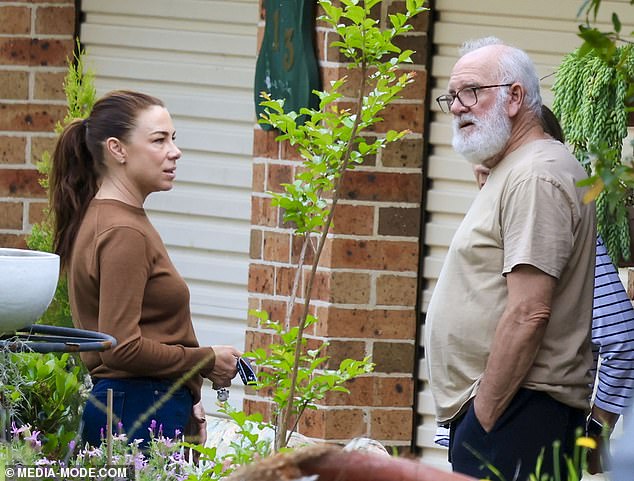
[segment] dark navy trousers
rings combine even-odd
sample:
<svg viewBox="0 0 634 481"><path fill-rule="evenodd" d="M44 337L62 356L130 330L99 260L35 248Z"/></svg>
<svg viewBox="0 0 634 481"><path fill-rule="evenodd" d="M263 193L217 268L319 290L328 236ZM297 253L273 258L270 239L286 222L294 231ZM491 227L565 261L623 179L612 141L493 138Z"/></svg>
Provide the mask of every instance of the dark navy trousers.
<svg viewBox="0 0 634 481"><path fill-rule="evenodd" d="M585 414L583 410L573 408L558 401L545 393L527 389L520 389L491 431L487 433L481 426L474 413L472 402L465 414L450 425L450 437L449 456L454 471L469 475L480 479L488 477L493 480L501 479L490 467L497 469L507 481L526 481L531 473L535 473L535 469L540 451L544 449L541 473L554 474L553 443L558 440L561 444L559 450L559 468L562 480L568 480L568 470L564 455L573 460L576 437L582 434L585 423Z"/></svg>
<svg viewBox="0 0 634 481"><path fill-rule="evenodd" d="M160 427L164 436L174 439L176 430L184 433L192 411L193 399L189 389L181 386L160 406L140 424L136 422L161 399L173 385L175 381L149 378L105 379L93 379L94 384L91 395L87 401L82 417L83 430L82 435L82 447L86 442L93 446L100 446L102 434L106 432L107 416L104 408L91 400L95 398L106 407L107 403L107 388L113 388L113 413L115 417L113 423L113 433L117 434L119 428L117 424L118 419L122 424L121 428L131 443L135 439L145 439L139 447L145 448L150 438L149 428L154 427L154 434L157 435Z"/></svg>

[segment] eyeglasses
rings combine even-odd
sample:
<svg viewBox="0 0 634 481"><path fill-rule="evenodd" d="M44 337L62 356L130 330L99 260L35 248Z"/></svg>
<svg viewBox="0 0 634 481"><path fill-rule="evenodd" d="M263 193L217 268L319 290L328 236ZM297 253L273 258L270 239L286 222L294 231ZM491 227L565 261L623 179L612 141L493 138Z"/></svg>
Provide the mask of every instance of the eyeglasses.
<svg viewBox="0 0 634 481"><path fill-rule="evenodd" d="M445 94L435 98L443 113L450 113L453 102L457 99L463 107L468 108L476 105L478 101L477 94L477 90L501 87L508 87L513 85L513 83L508 83L502 84L468 87L461 89L454 94Z"/></svg>

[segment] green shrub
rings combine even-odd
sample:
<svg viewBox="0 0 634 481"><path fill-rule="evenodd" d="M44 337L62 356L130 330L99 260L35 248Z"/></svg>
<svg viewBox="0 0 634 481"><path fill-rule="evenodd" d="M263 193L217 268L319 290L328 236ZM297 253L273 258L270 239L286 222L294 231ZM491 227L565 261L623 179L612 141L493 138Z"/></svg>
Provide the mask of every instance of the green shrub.
<svg viewBox="0 0 634 481"><path fill-rule="evenodd" d="M63 457L70 441L76 438L83 406L87 392L87 388L82 380L82 367L78 358L67 353L60 355L52 353L47 354L33 353L3 353L3 369L0 375L0 398L4 406L9 412L14 428L28 425L41 434L43 452Z"/></svg>

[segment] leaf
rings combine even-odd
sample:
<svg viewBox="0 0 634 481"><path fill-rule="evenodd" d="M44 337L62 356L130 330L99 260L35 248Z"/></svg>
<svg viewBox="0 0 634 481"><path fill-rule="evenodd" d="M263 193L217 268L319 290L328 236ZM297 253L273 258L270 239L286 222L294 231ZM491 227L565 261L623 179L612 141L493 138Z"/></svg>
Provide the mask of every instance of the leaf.
<svg viewBox="0 0 634 481"><path fill-rule="evenodd" d="M348 394L350 393L350 390L342 386L334 386L330 389L333 391L338 392L342 392Z"/></svg>
<svg viewBox="0 0 634 481"><path fill-rule="evenodd" d="M405 23L407 19L407 18L404 14L398 13L396 14L391 14L388 16L392 27L397 29L402 27Z"/></svg>
<svg viewBox="0 0 634 481"><path fill-rule="evenodd" d="M347 18L356 24L362 23L366 16L366 12L365 9L359 6L351 6L343 12L343 16Z"/></svg>
<svg viewBox="0 0 634 481"><path fill-rule="evenodd" d="M326 20L334 24L338 23L341 17L342 9L337 7L334 7L330 1L320 1L320 5L324 10L326 14Z"/></svg>
<svg viewBox="0 0 634 481"><path fill-rule="evenodd" d="M599 195L603 191L604 185L602 178L598 178L587 192L584 194L583 201L586 204L594 201Z"/></svg>
<svg viewBox="0 0 634 481"><path fill-rule="evenodd" d="M612 58L616 49L616 45L604 34L595 28L590 28L580 25L579 27L580 31L579 36L585 41L579 50L579 55L582 56L586 55L593 50L595 50L601 54L606 59Z"/></svg>
<svg viewBox="0 0 634 481"><path fill-rule="evenodd" d="M621 31L622 25L618 16L614 11L612 14L612 23L614 27L615 32L619 33Z"/></svg>
<svg viewBox="0 0 634 481"><path fill-rule="evenodd" d="M389 130L386 134L385 139L386 137L387 142L393 142L402 136L403 135L398 132L393 130Z"/></svg>

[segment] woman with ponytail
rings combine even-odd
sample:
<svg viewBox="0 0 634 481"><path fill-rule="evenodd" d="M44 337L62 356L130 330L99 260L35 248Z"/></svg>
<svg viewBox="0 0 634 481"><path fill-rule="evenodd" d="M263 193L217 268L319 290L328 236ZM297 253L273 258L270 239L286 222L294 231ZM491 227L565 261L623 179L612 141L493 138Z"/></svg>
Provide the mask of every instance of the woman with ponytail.
<svg viewBox="0 0 634 481"><path fill-rule="evenodd" d="M134 91L113 91L97 101L88 119L71 122L60 136L54 153L50 178L51 205L55 220L54 247L68 276L69 294L73 321L76 327L105 333L117 338L117 346L109 351L80 353L93 381L93 389L83 414L83 441L98 447L106 427L106 392L111 388L114 392L114 414L130 439L141 438L148 440L148 429L161 423L164 436L173 437L186 432L198 436L199 443L206 439L204 410L200 401L203 378L209 378L216 388L228 387L237 371L235 362L241 353L231 346L200 347L193 329L189 305L189 289L173 265L162 241L146 215L142 204L150 193L171 190L181 152L175 144L175 132L170 114L159 99ZM172 391L166 402L159 402L168 391Z"/></svg>

